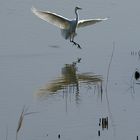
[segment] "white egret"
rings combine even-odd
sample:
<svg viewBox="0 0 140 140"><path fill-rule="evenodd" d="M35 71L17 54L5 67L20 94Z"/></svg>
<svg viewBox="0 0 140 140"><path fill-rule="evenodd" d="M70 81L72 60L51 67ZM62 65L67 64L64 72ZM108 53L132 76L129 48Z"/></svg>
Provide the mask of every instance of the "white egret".
<svg viewBox="0 0 140 140"><path fill-rule="evenodd" d="M100 19L102 18L92 19L80 20L78 19L78 15L77 10L79 10L83 8L75 7L75 10L76 18L72 20L70 20L66 18L55 13L49 12L50 11L45 11L37 10L36 8L32 7L32 9L31 9L34 14L40 18L60 28L61 30L62 36L66 39L70 39L70 42L74 43L73 44L78 46L78 48L81 48L79 44L74 41L74 37L78 34L76 34L76 29L80 27L83 27L94 24L101 21L106 20L108 19L106 18Z"/></svg>

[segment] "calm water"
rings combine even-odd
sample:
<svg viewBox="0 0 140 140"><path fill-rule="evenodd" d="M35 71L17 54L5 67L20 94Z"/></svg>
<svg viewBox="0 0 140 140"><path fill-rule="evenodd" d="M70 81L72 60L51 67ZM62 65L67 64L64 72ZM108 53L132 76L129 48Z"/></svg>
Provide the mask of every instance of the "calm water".
<svg viewBox="0 0 140 140"><path fill-rule="evenodd" d="M0 137L5 140L7 135L9 140L15 140L19 117L24 105L27 109L26 113L35 112L25 116L23 124L18 134L18 140L56 140L60 134L60 139L67 140L89 140L93 139L110 140L121 140L125 139L130 140L135 140L138 135L140 138L140 96L139 92L140 88L139 81L136 81L134 77L135 70L140 70L139 47L140 26L139 10L140 1L136 0L131 1L129 0L119 1L109 0L104 1L98 0L80 0L66 1L62 0L57 2L53 0L26 0L22 1L14 0L6 0L0 2L0 15L1 19L0 26L0 115ZM74 12L74 7L78 5L84 9L79 12L81 18L92 18L101 17L99 18L109 17L109 20L81 29L77 31L78 35L74 40L81 44L82 49L80 50L61 37L59 29L39 19L32 14L30 9L33 5L39 9L49 10L57 13L69 18L75 17ZM109 64L112 54L113 46L115 46L111 63L109 68ZM107 77L108 67L109 69L109 75ZM99 120L105 120L103 124Z"/></svg>

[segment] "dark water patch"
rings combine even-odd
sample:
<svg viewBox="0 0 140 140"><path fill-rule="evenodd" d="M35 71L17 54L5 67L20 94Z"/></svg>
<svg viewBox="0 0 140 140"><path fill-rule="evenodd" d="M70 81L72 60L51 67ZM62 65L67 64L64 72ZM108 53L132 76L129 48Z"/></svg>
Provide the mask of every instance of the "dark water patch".
<svg viewBox="0 0 140 140"><path fill-rule="evenodd" d="M135 86L140 84L140 72L138 68L136 68L133 72L131 76L130 85L131 86L127 89L129 90L130 88L131 92L132 98L134 96L135 90Z"/></svg>
<svg viewBox="0 0 140 140"><path fill-rule="evenodd" d="M100 134L100 130L98 130L98 136L102 135Z"/></svg>
<svg viewBox="0 0 140 140"><path fill-rule="evenodd" d="M98 131L98 136L101 136L101 132L105 130L105 129L108 130L109 122L108 118L110 118L108 116L106 117L99 118L99 124L98 122L100 129Z"/></svg>
<svg viewBox="0 0 140 140"><path fill-rule="evenodd" d="M99 118L99 126L103 129L101 130L108 129L108 117L101 117L103 118Z"/></svg>
<svg viewBox="0 0 140 140"><path fill-rule="evenodd" d="M136 68L135 74L134 72L134 76L135 80L138 80L140 77L140 73Z"/></svg>
<svg viewBox="0 0 140 140"><path fill-rule="evenodd" d="M58 134L58 139L60 139L60 134Z"/></svg>

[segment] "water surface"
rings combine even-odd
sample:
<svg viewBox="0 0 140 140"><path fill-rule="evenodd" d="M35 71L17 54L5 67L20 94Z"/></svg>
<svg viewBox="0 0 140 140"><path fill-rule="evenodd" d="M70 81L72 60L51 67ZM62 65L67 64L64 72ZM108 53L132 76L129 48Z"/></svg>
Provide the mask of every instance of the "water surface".
<svg viewBox="0 0 140 140"><path fill-rule="evenodd" d="M140 20L139 15L140 11L139 8L140 2L136 0L132 1L119 1L108 0L104 1L98 0L65 1L50 1L26 0L22 1L12 0L0 1L0 15L1 19L0 26L0 99L0 137L5 140L7 134L8 139L15 139L18 122L23 106L27 107L29 112L38 112L25 116L23 123L18 135L18 139L43 140L48 139L52 140L60 138L65 140L78 139L76 140L95 139L111 140L114 139L119 140L123 139L132 140L139 136L140 125L140 99L139 92L140 88L139 81L135 79L134 75L136 70L140 71L139 62L139 37L140 31L139 26ZM84 9L79 11L80 19L84 18L109 17L107 21L101 22L96 25L77 30L78 36L74 39L81 45L82 49L78 49L69 42L65 40L61 37L59 29L39 19L32 14L30 8L34 5L37 9L49 10L70 18L74 18L74 7L78 5ZM108 117L108 126L100 124L100 120ZM109 68L109 64L112 54L113 46L115 46L111 63ZM109 75L107 77L108 67L109 69Z"/></svg>

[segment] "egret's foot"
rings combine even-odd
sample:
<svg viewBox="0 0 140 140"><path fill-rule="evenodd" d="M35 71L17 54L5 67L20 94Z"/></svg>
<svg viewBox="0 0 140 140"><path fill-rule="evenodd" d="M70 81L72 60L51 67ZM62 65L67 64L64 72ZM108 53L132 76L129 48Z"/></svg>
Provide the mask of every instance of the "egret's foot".
<svg viewBox="0 0 140 140"><path fill-rule="evenodd" d="M77 45L77 43L73 41L73 45Z"/></svg>
<svg viewBox="0 0 140 140"><path fill-rule="evenodd" d="M76 45L78 49L82 49L80 45L77 43L73 44Z"/></svg>
<svg viewBox="0 0 140 140"><path fill-rule="evenodd" d="M73 41L70 41L74 44L72 45L76 45L78 47L76 48L82 49L80 45L77 43Z"/></svg>
<svg viewBox="0 0 140 140"><path fill-rule="evenodd" d="M77 43L77 48L82 49L80 45L78 44Z"/></svg>

